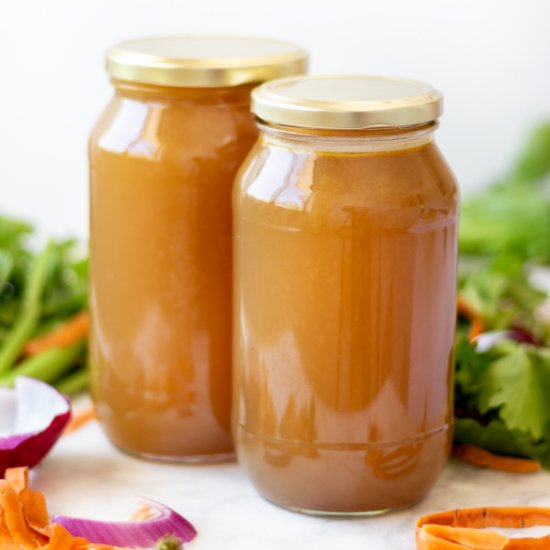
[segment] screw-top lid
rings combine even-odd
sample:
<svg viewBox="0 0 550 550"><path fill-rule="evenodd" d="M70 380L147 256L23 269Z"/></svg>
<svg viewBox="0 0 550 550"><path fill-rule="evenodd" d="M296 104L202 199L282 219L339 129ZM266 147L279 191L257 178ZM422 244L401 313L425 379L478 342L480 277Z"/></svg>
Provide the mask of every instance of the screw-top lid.
<svg viewBox="0 0 550 550"><path fill-rule="evenodd" d="M440 92L425 83L410 80L372 76L334 75L325 76L301 76L270 81L252 91L252 110L258 118L269 123L306 128L331 129L361 129L371 127L402 127L425 123L436 120L442 113L442 96Z"/></svg>
<svg viewBox="0 0 550 550"><path fill-rule="evenodd" d="M303 74L307 71L308 53L294 44L281 41L262 38L221 36L176 36L174 37L156 37L130 41L119 44L108 51L106 63L108 72L114 79L138 83L177 87L217 87L232 86Z"/></svg>

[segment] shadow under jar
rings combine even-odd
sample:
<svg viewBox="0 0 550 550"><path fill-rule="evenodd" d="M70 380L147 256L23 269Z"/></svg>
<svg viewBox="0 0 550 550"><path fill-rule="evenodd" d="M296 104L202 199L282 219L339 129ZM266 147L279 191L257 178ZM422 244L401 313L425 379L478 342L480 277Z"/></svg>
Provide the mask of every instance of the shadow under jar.
<svg viewBox="0 0 550 550"><path fill-rule="evenodd" d="M260 494L277 505L298 511L319 514L372 514L413 505L424 497L436 481L448 457L451 441L453 345L455 320L458 190L453 176L432 138L441 110L441 95L420 82L368 77L327 76L283 79L265 84L253 92L253 109L259 121L260 138L240 171L234 193L234 426L238 457Z"/></svg>
<svg viewBox="0 0 550 550"><path fill-rule="evenodd" d="M110 440L121 449L144 456L170 460L221 460L231 455L233 448L230 430L231 366L231 189L236 171L258 136L250 110L250 91L257 83L273 77L302 74L306 67L306 54L294 45L278 41L246 38L178 37L147 39L124 43L108 51L107 66L116 93L97 123L90 139L91 263L91 358L92 392L100 422Z"/></svg>

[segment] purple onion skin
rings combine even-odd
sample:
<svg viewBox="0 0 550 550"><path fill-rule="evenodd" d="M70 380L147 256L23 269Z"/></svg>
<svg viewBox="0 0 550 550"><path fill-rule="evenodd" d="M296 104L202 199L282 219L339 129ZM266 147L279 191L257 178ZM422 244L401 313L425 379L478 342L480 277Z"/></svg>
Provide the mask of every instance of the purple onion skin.
<svg viewBox="0 0 550 550"><path fill-rule="evenodd" d="M5 470L9 468L26 466L32 468L42 461L57 441L62 434L71 417L70 407L68 405L67 412L54 417L52 421L46 429L37 433L23 434L8 436L0 438L0 477L4 477Z"/></svg>
<svg viewBox="0 0 550 550"><path fill-rule="evenodd" d="M160 512L160 516L148 520L138 521L107 522L62 516L55 516L52 521L61 525L75 537L82 537L94 544L101 544L131 548L153 548L159 540L169 535L177 537L184 543L189 542L194 539L197 533L194 527L184 518L172 510L158 503L144 499L143 503Z"/></svg>
<svg viewBox="0 0 550 550"><path fill-rule="evenodd" d="M524 343L532 345L538 347L542 347L543 343L539 340L530 332L525 329L521 328L513 328L509 333L509 339L513 340L519 343Z"/></svg>
<svg viewBox="0 0 550 550"><path fill-rule="evenodd" d="M505 340L517 342L518 343L531 345L537 347L543 347L543 343L538 340L532 333L522 328L515 328L505 331L493 331L485 332L477 336L473 341L477 343L478 351L487 351L500 342Z"/></svg>

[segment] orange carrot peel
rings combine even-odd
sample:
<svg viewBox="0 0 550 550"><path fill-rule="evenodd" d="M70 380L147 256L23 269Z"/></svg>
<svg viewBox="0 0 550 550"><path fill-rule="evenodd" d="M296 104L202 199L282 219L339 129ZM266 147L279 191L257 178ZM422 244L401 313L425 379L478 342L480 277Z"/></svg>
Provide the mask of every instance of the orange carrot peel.
<svg viewBox="0 0 550 550"><path fill-rule="evenodd" d="M534 460L521 458L501 456L492 453L474 445L465 444L463 445L457 445L453 447L453 455L462 460L474 465L482 467L486 467L497 470L515 473L530 473L535 472L541 469L540 463Z"/></svg>
<svg viewBox="0 0 550 550"><path fill-rule="evenodd" d="M79 341L87 336L89 328L89 316L87 312L80 312L55 329L51 332L30 341L26 345L23 351L24 355L30 356L38 354L55 347L66 347Z"/></svg>
<svg viewBox="0 0 550 550"><path fill-rule="evenodd" d="M6 469L5 479L0 479L0 550L131 550L125 546L133 548L181 548L182 543L192 541L197 533L194 527L184 518L173 510L155 501L142 499L144 507L135 514L132 522L106 522L62 516L49 517L44 495L29 488L28 467ZM90 543L89 538L103 541L103 543Z"/></svg>
<svg viewBox="0 0 550 550"><path fill-rule="evenodd" d="M28 467L19 467L6 470L5 479L0 479L0 549L5 550L116 550L111 546L93 544L82 538L72 536L68 531L58 524L50 522L44 495L28 487Z"/></svg>
<svg viewBox="0 0 550 550"><path fill-rule="evenodd" d="M457 313L469 320L471 324L468 338L471 342L485 331L485 324L481 316L460 294L457 298Z"/></svg>
<svg viewBox="0 0 550 550"><path fill-rule="evenodd" d="M482 508L461 509L432 514L422 517L417 521L416 530L416 538L417 550L541 550L550 548L550 535L537 538L510 538L500 533L484 529L491 526L496 527L520 529L539 525L550 526L550 508L532 507L488 507Z"/></svg>
<svg viewBox="0 0 550 550"><path fill-rule="evenodd" d="M72 433L78 430L91 421L97 418L95 410L93 406L92 406L74 415L64 431L64 435Z"/></svg>

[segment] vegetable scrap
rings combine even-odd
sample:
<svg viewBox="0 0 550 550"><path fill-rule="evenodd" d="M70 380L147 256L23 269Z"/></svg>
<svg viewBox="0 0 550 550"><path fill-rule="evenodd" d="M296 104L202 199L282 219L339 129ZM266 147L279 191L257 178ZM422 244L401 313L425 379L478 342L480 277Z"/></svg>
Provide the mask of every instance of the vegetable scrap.
<svg viewBox="0 0 550 550"><path fill-rule="evenodd" d="M60 347L67 347L81 340L87 336L89 325L89 318L87 312L83 311L77 314L52 331L35 339L28 342L23 350L24 355L36 355L51 348Z"/></svg>
<svg viewBox="0 0 550 550"><path fill-rule="evenodd" d="M95 409L93 406L89 406L89 407L75 414L65 429L64 434L65 435L72 433L78 430L87 424L91 421L96 419L97 417Z"/></svg>
<svg viewBox="0 0 550 550"><path fill-rule="evenodd" d="M34 467L46 456L63 432L71 418L71 408L68 399L52 387L38 380L24 377L20 377L16 379L15 388L0 388L0 478L7 469L20 466Z"/></svg>
<svg viewBox="0 0 550 550"><path fill-rule="evenodd" d="M88 382L86 365L88 321L87 313L88 260L80 256L78 244L74 240L50 241L38 253L32 245L36 237L31 226L25 223L0 216L0 386L12 386L17 376L31 376L52 384L67 394L76 394L86 389Z"/></svg>
<svg viewBox="0 0 550 550"><path fill-rule="evenodd" d="M141 499L141 504L149 511L145 516L141 515L140 521L135 521L107 522L60 516L54 516L53 522L62 526L73 535L98 543L117 546L124 546L134 548L150 548L162 542L168 545L166 536L176 537L182 542L190 542L196 535L196 530L187 520L173 510L157 502L147 499Z"/></svg>
<svg viewBox="0 0 550 550"><path fill-rule="evenodd" d="M527 550L546 549L550 547L550 535L537 538L510 538L498 532L484 529L488 527L495 527L521 529L536 526L550 526L550 508L532 507L489 507L485 508L460 509L427 515L420 518L416 525L416 536L417 550Z"/></svg>
<svg viewBox="0 0 550 550"><path fill-rule="evenodd" d="M473 341L485 331L485 325L483 319L463 297L459 295L457 299L457 314L459 318L462 316L470 322L470 329L468 332L468 340Z"/></svg>
<svg viewBox="0 0 550 550"><path fill-rule="evenodd" d="M490 186L484 191L462 201L459 235L459 246L461 254L480 256L495 256L502 255L519 259L523 262L530 261L546 264L550 263L550 196L549 192L550 160L550 122L544 122L534 129L518 159L501 180Z"/></svg>
<svg viewBox="0 0 550 550"><path fill-rule="evenodd" d="M120 550L126 548L156 548L156 550L177 550L182 548L182 544L191 541L197 534L192 525L180 515L163 505L150 501L144 501L154 513L151 517L143 521L114 523L100 522L59 516L50 521L45 498L42 493L31 489L29 485L28 467L6 469L4 480L0 480L0 548L7 550ZM86 537L81 536L82 531L86 533Z"/></svg>
<svg viewBox="0 0 550 550"><path fill-rule="evenodd" d="M467 445L458 454L463 458L491 468L515 468L518 464L535 469L531 462L515 462L507 459L523 459L536 462L550 470L550 410L546 404L550 389L550 320L541 313L549 295L532 284L530 275L533 262L550 264L550 123L545 123L535 130L520 158L503 179L480 194L464 201L461 216L459 245L460 251L457 311L457 333L455 349L455 406L454 437L456 445ZM476 449L482 449L488 453L483 455ZM504 457L498 461L493 455Z"/></svg>
<svg viewBox="0 0 550 550"><path fill-rule="evenodd" d="M538 471L542 468L536 460L511 457L497 455L474 445L455 445L453 448L453 455L458 458L471 464L482 467L487 467L498 470L516 473L530 473Z"/></svg>

